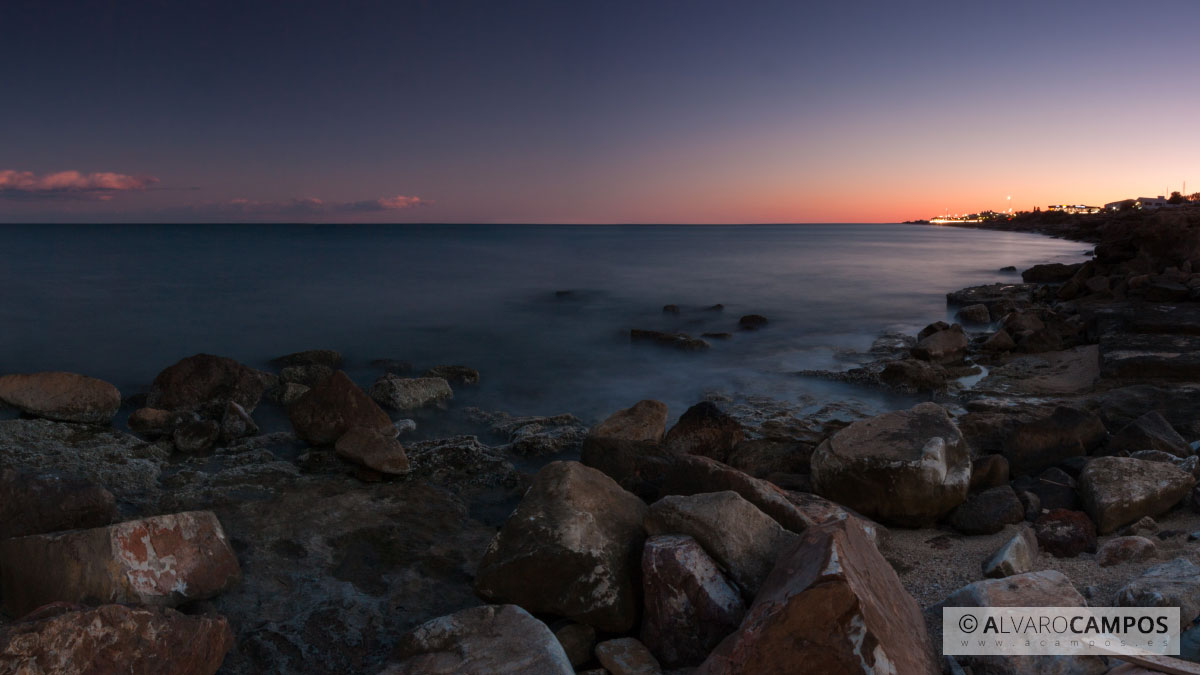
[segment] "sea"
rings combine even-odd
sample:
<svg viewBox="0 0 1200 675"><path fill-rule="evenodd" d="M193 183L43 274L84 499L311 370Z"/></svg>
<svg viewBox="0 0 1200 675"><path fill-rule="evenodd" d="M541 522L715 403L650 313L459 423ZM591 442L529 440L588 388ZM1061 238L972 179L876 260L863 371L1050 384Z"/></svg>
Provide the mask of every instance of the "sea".
<svg viewBox="0 0 1200 675"><path fill-rule="evenodd" d="M390 358L412 363L416 372L441 364L462 364L481 371L478 387L457 387L452 409L477 408L526 416L572 413L590 423L646 397L665 401L675 416L705 397L721 400L769 399L818 407L845 400L873 411L904 406L904 398L796 373L808 369L845 369L884 331L915 332L932 321L953 319L944 294L966 286L1020 280L1019 274L1001 268L1084 260L1086 245L1033 234L911 224L836 224L719 226L398 225L41 225L0 225L6 243L0 253L0 373L67 370L109 380L127 397L146 392L159 370L199 351L226 356L265 370L273 357L306 349L336 349L345 356L347 373L365 388L383 372L370 362ZM634 328L688 333L731 333L692 354L629 340ZM738 330L739 316L758 313L770 321L758 331Z"/></svg>

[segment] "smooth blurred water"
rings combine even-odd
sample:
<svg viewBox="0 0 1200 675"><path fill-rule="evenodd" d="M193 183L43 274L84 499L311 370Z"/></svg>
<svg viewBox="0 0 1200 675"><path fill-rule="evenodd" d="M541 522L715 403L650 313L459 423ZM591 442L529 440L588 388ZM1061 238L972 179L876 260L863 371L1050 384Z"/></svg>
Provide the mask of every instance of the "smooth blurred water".
<svg viewBox="0 0 1200 675"><path fill-rule="evenodd" d="M0 225L5 244L0 251L0 371L70 370L110 380L126 394L143 391L160 369L196 351L226 355L261 368L274 356L305 349L330 348L344 352L349 372L365 386L379 373L367 365L374 358L411 360L419 369L439 364L466 364L480 369L484 383L459 401L522 414L573 412L590 420L649 396L667 401L676 413L709 391L767 394L786 399L810 395L822 400L848 395L844 388L788 374L799 369L837 367L837 350L866 348L881 330L915 330L947 315L944 293L964 286L1020 279L999 267L1081 259L1084 245L1027 234L912 225L698 226L514 226L462 225L330 226L291 225L87 226ZM629 342L628 330L634 327L688 332L731 331L735 336L704 353L684 354ZM735 331L739 315L763 313L771 324L757 333ZM668 302L684 308L678 317L661 313ZM717 302L725 305L723 313L702 310Z"/></svg>

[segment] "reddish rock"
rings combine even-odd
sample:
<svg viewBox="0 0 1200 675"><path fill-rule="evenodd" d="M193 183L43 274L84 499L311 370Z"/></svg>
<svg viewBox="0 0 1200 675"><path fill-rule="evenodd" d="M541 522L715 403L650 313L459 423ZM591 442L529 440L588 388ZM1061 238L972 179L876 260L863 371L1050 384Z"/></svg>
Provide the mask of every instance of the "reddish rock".
<svg viewBox="0 0 1200 675"><path fill-rule="evenodd" d="M668 410L665 404L652 400L644 400L627 409L619 410L591 429L583 444L580 460L586 465L600 470L624 486L628 486L628 480L637 473L639 463L643 456L657 454L665 433Z"/></svg>
<svg viewBox="0 0 1200 675"><path fill-rule="evenodd" d="M133 675L155 675L162 672L177 675L210 675L219 669L226 654L234 646L234 638L227 620L220 616L189 616L168 608L108 605L92 608L57 603L0 629L0 673L52 673L63 675L118 673Z"/></svg>
<svg viewBox="0 0 1200 675"><path fill-rule="evenodd" d="M98 527L112 522L117 515L114 496L101 486L79 481L63 479L52 475L27 475L12 469L0 470L0 540L72 529Z"/></svg>
<svg viewBox="0 0 1200 675"><path fill-rule="evenodd" d="M991 454L972 460L971 465L970 491L975 492L1009 484L1009 467L1007 459L998 454Z"/></svg>
<svg viewBox="0 0 1200 675"><path fill-rule="evenodd" d="M261 373L229 358L206 354L197 354L182 360L160 372L152 384L147 400L147 407L176 411L214 408L218 413L230 401L234 401L248 411L253 411L267 387Z"/></svg>
<svg viewBox="0 0 1200 675"><path fill-rule="evenodd" d="M652 654L641 642L634 638L619 638L600 643L596 647L595 652L597 659L607 672L613 675L662 675L662 670L660 665Z"/></svg>
<svg viewBox="0 0 1200 675"><path fill-rule="evenodd" d="M342 371L337 371L334 375L305 393L289 409L289 418L298 436L310 445L331 445L352 428L368 429L395 436L396 430L387 414L360 388Z"/></svg>
<svg viewBox="0 0 1200 675"><path fill-rule="evenodd" d="M0 542L0 586L6 611L19 616L41 605L56 601L173 605L184 601L210 598L232 585L241 577L238 562L215 515L206 511L196 511L129 521L101 528L23 537Z"/></svg>
<svg viewBox="0 0 1200 675"><path fill-rule="evenodd" d="M578 623L571 623L555 632L555 636L561 645L572 666L578 668L592 660L594 648L596 644L596 631L594 627Z"/></svg>
<svg viewBox="0 0 1200 675"><path fill-rule="evenodd" d="M663 535L649 538L643 550L642 561L644 608L640 639L664 666L671 668L699 665L722 639L737 628L745 612L745 606L738 590L723 574L716 563L692 537L684 535Z"/></svg>
<svg viewBox="0 0 1200 675"><path fill-rule="evenodd" d="M336 453L343 458L382 473L401 475L407 473L410 469L409 461L400 442L390 434L369 429L355 428L349 430L338 439L335 445Z"/></svg>
<svg viewBox="0 0 1200 675"><path fill-rule="evenodd" d="M981 349L985 351L996 352L1006 352L1011 351L1016 348L1016 343L1005 329L1000 329L987 338L981 345Z"/></svg>
<svg viewBox="0 0 1200 675"><path fill-rule="evenodd" d="M1097 553L1097 562L1102 568L1130 562L1141 562L1155 558L1157 554L1157 546L1154 541L1140 536L1125 536L1111 539L1102 546Z"/></svg>
<svg viewBox="0 0 1200 675"><path fill-rule="evenodd" d="M712 402L704 401L689 408L666 434L663 445L668 451L709 457L721 461L725 461L744 436L741 425L733 418L722 411Z"/></svg>
<svg viewBox="0 0 1200 675"><path fill-rule="evenodd" d="M1040 549L1060 558L1073 558L1084 552L1095 552L1097 543L1095 526L1089 517L1081 512L1062 509L1054 509L1040 516L1033 524Z"/></svg>
<svg viewBox="0 0 1200 675"><path fill-rule="evenodd" d="M60 421L88 423L108 423L120 407L121 397L116 387L102 380L68 372L42 372L30 374L13 374L0 376L0 401L31 415Z"/></svg>
<svg viewBox="0 0 1200 675"><path fill-rule="evenodd" d="M160 409L144 407L136 410L128 418L127 423L130 430L143 436L154 437L172 434L177 424L179 416L174 412Z"/></svg>
<svg viewBox="0 0 1200 675"><path fill-rule="evenodd" d="M859 526L849 523L840 526L811 529L793 549L781 557L737 631L725 639L699 668L696 675L793 673L801 663L805 673L844 673L885 672L918 675L939 673L919 606L905 590L891 565L885 560Z"/></svg>
<svg viewBox="0 0 1200 675"><path fill-rule="evenodd" d="M1007 484L970 495L966 501L949 514L948 520L953 527L964 534L976 535L1000 532L1006 525L1019 523L1024 520L1025 510L1012 488Z"/></svg>

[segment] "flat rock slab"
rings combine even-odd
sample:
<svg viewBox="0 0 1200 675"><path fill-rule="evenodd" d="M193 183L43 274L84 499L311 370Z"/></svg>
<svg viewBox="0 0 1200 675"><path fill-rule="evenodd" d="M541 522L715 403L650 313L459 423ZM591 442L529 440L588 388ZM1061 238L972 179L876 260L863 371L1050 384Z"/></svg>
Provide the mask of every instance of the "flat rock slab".
<svg viewBox="0 0 1200 675"><path fill-rule="evenodd" d="M116 387L105 381L69 372L42 372L30 374L13 374L0 376L0 401L33 415L61 421L88 423L108 423L120 407L121 397Z"/></svg>
<svg viewBox="0 0 1200 675"><path fill-rule="evenodd" d="M1091 390L1099 380L1101 372L1099 347L1095 345L1085 345L1068 350L1031 355L1017 356L990 370L987 376L976 385L973 390L991 394L1030 395L1046 395L1083 393Z"/></svg>
<svg viewBox="0 0 1200 675"><path fill-rule="evenodd" d="M114 496L102 487L82 481L66 480L54 475L34 475L24 474L14 469L0 470L0 540L72 529L97 527L111 523L117 516Z"/></svg>
<svg viewBox="0 0 1200 675"><path fill-rule="evenodd" d="M240 576L239 564L215 515L206 511L195 511L130 521L102 528L17 538L0 542L0 585L5 609L18 616L50 602L59 601L173 605L184 601L210 598L234 584Z"/></svg>
<svg viewBox="0 0 1200 675"><path fill-rule="evenodd" d="M1102 359L1102 376L1106 378L1142 380L1153 379L1179 381L1200 382L1200 336L1183 334L1136 334L1114 333L1100 337L1099 345Z"/></svg>
<svg viewBox="0 0 1200 675"><path fill-rule="evenodd" d="M1079 492L1085 509L1096 523L1100 534L1110 533L1122 526L1133 523L1146 516L1154 517L1172 508L1186 497L1196 483L1196 479L1188 473L1168 463L1149 461L1127 457L1099 457L1089 462L1079 476Z"/></svg>

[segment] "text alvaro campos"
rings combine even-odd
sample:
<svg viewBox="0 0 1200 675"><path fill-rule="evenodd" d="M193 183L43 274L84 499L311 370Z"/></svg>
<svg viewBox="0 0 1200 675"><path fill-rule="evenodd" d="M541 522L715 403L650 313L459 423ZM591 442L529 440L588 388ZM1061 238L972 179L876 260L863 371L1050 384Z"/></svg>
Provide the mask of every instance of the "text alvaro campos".
<svg viewBox="0 0 1200 675"><path fill-rule="evenodd" d="M1121 654L1179 655L1180 646L1180 608L1171 607L943 607L943 655L984 655L1007 656L1032 655L1104 655Z"/></svg>

